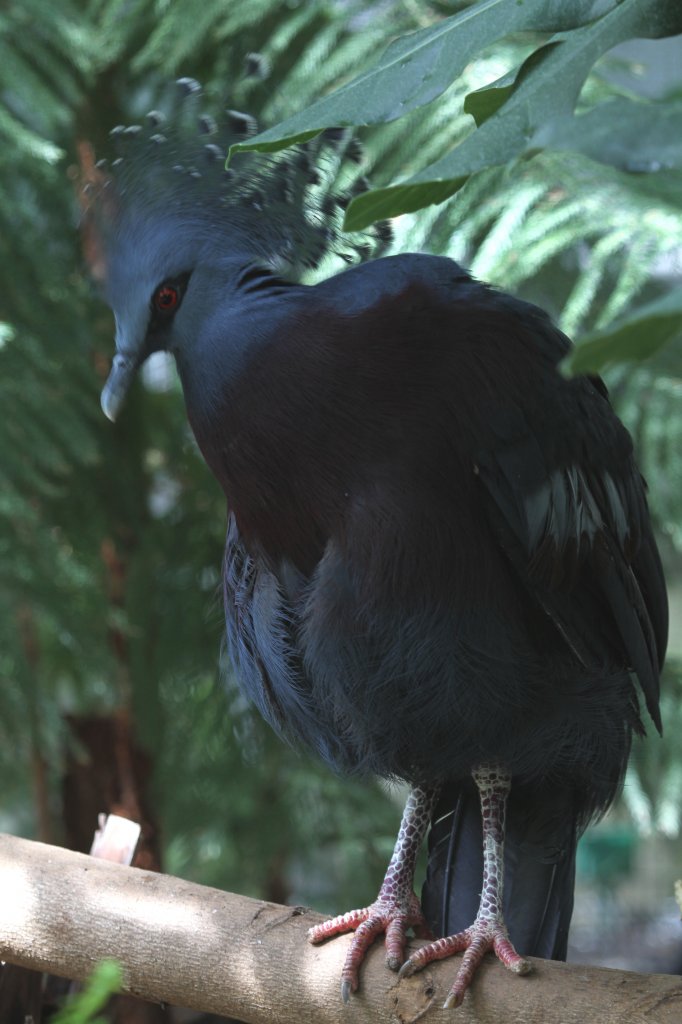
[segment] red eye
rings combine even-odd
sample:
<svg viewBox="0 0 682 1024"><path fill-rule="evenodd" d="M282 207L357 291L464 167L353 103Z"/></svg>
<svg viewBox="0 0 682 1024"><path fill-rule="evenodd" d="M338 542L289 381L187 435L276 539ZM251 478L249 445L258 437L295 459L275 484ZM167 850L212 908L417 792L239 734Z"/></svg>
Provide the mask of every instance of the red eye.
<svg viewBox="0 0 682 1024"><path fill-rule="evenodd" d="M178 306L179 300L179 294L177 289L169 285L162 285L157 290L154 296L154 305L157 311L164 313L172 312Z"/></svg>

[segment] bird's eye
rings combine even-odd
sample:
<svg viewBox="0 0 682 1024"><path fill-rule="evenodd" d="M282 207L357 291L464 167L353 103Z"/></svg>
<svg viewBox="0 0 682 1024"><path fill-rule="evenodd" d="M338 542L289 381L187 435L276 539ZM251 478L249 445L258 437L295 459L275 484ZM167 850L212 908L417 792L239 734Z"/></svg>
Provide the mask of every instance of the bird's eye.
<svg viewBox="0 0 682 1024"><path fill-rule="evenodd" d="M170 285L162 285L156 291L153 298L154 308L161 313L169 313L175 310L179 304L180 296L177 288Z"/></svg>

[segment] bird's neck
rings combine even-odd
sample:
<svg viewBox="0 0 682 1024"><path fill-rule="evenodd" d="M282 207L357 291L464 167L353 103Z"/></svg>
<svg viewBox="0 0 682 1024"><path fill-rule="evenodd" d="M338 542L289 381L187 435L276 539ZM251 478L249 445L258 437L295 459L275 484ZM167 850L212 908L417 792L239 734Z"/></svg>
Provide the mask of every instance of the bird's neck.
<svg viewBox="0 0 682 1024"><path fill-rule="evenodd" d="M304 338L296 333L296 317L289 323L282 320L275 330L260 331L257 315L233 319L229 332L241 342L232 346L228 340L201 355L200 365L178 363L190 421L203 455L223 489L244 541L275 559L288 558L303 571L311 571L321 556L333 516L343 502L344 482L343 456L337 450L339 416L334 413L341 398L332 373L323 382L313 370L315 337Z"/></svg>

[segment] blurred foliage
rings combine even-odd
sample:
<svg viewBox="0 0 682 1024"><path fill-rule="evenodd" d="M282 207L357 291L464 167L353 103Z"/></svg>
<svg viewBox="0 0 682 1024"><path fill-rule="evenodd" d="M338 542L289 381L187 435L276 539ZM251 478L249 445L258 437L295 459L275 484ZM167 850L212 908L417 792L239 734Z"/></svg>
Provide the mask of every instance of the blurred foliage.
<svg viewBox="0 0 682 1024"><path fill-rule="evenodd" d="M83 986L83 990L70 1001L54 1018L54 1024L104 1024L104 1018L94 1015L104 1008L110 997L119 991L122 986L122 972L120 964L113 960L105 960L98 963Z"/></svg>
<svg viewBox="0 0 682 1024"><path fill-rule="evenodd" d="M0 297L0 674L0 767L3 779L2 828L57 840L60 835L60 770L68 736L63 716L130 707L141 740L153 757L156 800L168 870L240 892L314 903L322 911L371 900L390 850L399 813L378 784L344 781L282 746L243 705L219 652L222 633L219 582L225 522L223 498L196 451L177 389L163 360L156 360L114 427L100 414L98 398L113 348L111 319L83 272L72 183L78 140L87 139L103 154L109 127L141 117L176 75L196 75L212 96L228 95L230 107L247 108L270 124L288 117L373 65L378 51L396 34L435 27L454 5L377 0L337 3L326 0L205 0L199 5L150 0L7 0L0 15L0 249L4 285ZM682 223L679 183L664 172L632 175L579 154L547 151L474 174L449 203L396 219L397 247L449 253L486 278L544 304L573 332L602 329L640 301L655 302L679 273ZM673 345L633 371L621 368L611 381L616 405L635 435L673 583L680 578L682 479L682 414L679 352ZM402 119L363 131L372 179L386 183L436 162L472 129L463 99L518 68L538 42L516 34L473 56L441 98ZM681 729L669 728L664 745L650 740L653 762L636 776L646 807L672 806L679 786ZM621 62L606 56L582 90L586 103L614 96L609 70ZM244 57L253 51L265 54L271 69L267 80L243 75ZM681 683L675 663L669 673L666 717Z"/></svg>
<svg viewBox="0 0 682 1024"><path fill-rule="evenodd" d="M642 199L652 192L674 208L672 221L657 230L674 236L679 249L680 169L682 162L682 104L678 87L652 102L623 89L598 88L598 75L585 82L596 60L627 39L658 39L682 33L682 9L677 0L608 0L596 6L588 0L565 2L497 0L493 3L468 4L451 18L422 18L421 30L393 40L383 54L367 69L277 125L232 148L268 151L309 138L322 128L334 125L367 126L399 121L400 140L405 138L405 115L415 112L412 123L425 125L424 108L438 98L441 112L454 92L460 113L468 115L458 129L439 134L437 151L412 146L413 160L400 165L399 182L392 181L356 196L346 212L346 227L356 230L377 219L394 217L444 202L474 178L476 195L489 183L488 169L524 175L522 163L540 154L563 155L554 162L558 178L566 151L629 173L628 193L635 174L644 182ZM632 292L647 276L647 251L631 233L627 220L593 247L591 272L582 275L564 315L568 331L589 305L611 258L626 249L627 261L611 303L604 308L596 330L568 361L574 371L598 371L611 362L645 358L682 333L682 293L678 290L631 313L611 329L607 327ZM537 196L532 186L514 195L515 202L501 228L511 228ZM493 46L494 57L508 57L504 73L479 80L481 56ZM555 247L563 248L572 232L565 220L554 221L552 234ZM524 33L533 35L536 44L510 47L499 40ZM617 191L617 179L598 167L591 172L604 184L610 182ZM527 275L525 251L516 237L515 250L524 253L523 274ZM574 216L565 204L560 204L559 215ZM494 239L497 248L505 236L499 232Z"/></svg>

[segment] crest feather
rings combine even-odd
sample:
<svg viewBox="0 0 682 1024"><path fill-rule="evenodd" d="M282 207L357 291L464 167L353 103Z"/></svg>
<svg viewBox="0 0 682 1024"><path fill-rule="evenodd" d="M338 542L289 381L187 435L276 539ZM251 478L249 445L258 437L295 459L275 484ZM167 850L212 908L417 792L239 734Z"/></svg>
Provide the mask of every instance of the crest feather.
<svg viewBox="0 0 682 1024"><path fill-rule="evenodd" d="M295 277L307 270L315 270L327 255L335 255L349 263L381 253L390 242L390 227L384 222L365 232L348 235L341 230L343 214L352 196L368 186L361 174L362 148L346 129L329 129L310 141L277 154L237 153L226 170L225 162L230 146L258 132L257 120L250 115L227 107L220 116L210 109L198 81L181 77L163 109L152 109L141 124L117 125L110 133L115 158L96 162L88 144L81 145L81 203L85 255L95 278L106 281L108 262L116 258L116 248L123 248L137 222L153 223L155 218L173 222L179 232L199 232L218 252L229 254L231 244L252 250L254 257L277 270Z"/></svg>

